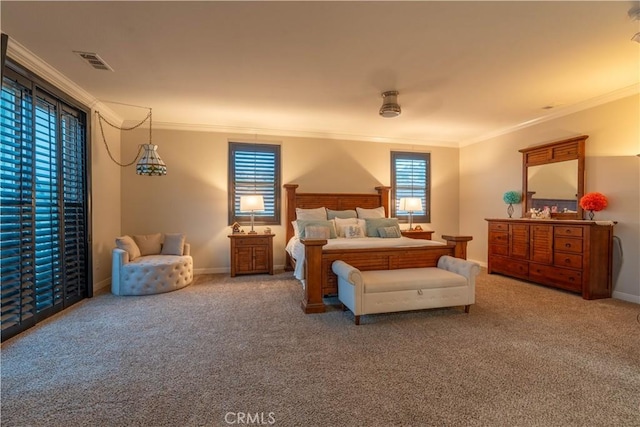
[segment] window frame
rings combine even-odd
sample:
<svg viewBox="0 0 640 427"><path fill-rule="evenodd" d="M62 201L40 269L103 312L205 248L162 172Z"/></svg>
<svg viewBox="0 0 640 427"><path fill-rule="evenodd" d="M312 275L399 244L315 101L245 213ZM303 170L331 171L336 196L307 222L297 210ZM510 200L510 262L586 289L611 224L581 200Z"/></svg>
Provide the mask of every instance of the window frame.
<svg viewBox="0 0 640 427"><path fill-rule="evenodd" d="M391 196L390 210L391 217L395 217L403 221L409 222L409 214L399 210L397 166L397 160L409 161L413 160L424 161L424 172L423 174L425 183L424 187L418 183L419 187L411 190L412 197L419 197L423 200L424 206L424 213L413 213L413 223L431 223L431 206L430 202L431 188L431 153L423 152L415 152L391 151L391 190L390 192Z"/></svg>
<svg viewBox="0 0 640 427"><path fill-rule="evenodd" d="M236 223L246 226L250 224L251 220L251 214L240 214L239 209L239 200L240 194L237 194L236 165L234 160L236 152L257 153L269 153L273 155L273 181L269 186L269 190L264 189L265 183L260 191L251 192L265 195L265 206L273 205L273 212L269 215L257 211L254 216L254 225L281 225L281 147L279 144L259 143L251 143L235 141L229 141L228 150L228 219L229 225ZM255 176L254 178L254 186L256 185Z"/></svg>

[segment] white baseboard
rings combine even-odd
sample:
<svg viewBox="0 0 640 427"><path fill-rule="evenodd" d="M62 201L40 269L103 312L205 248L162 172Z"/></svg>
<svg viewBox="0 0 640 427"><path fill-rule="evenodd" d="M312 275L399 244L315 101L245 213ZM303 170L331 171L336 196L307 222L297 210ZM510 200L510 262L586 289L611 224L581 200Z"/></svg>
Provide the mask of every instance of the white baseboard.
<svg viewBox="0 0 640 427"><path fill-rule="evenodd" d="M612 298L613 298L633 303L640 304L640 296L621 292L616 291L612 291Z"/></svg>

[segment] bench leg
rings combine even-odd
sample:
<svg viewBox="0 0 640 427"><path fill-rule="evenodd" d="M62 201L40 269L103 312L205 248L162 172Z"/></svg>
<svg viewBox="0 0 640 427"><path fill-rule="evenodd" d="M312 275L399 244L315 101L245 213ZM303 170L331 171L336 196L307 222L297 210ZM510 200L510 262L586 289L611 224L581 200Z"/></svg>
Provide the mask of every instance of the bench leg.
<svg viewBox="0 0 640 427"><path fill-rule="evenodd" d="M355 325L359 325L360 323L360 317L359 315L355 315L354 318Z"/></svg>
<svg viewBox="0 0 640 427"><path fill-rule="evenodd" d="M466 312L464 313L469 313L470 309L470 305L465 305L464 311Z"/></svg>
<svg viewBox="0 0 640 427"><path fill-rule="evenodd" d="M342 311L347 311L348 308L342 303L340 305Z"/></svg>

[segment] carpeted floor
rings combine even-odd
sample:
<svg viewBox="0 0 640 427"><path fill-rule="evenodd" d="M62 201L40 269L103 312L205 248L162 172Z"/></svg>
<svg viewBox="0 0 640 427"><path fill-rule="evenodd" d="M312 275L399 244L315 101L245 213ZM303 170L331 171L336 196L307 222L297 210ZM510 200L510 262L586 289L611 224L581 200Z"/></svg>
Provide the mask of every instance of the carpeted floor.
<svg viewBox="0 0 640 427"><path fill-rule="evenodd" d="M304 315L299 306L301 286L289 273L231 278L223 275L198 276L193 286L167 294L143 297L118 297L105 293L83 302L2 344L1 426L210 426L243 425L306 426L640 426L640 305L614 300L583 301L579 296L482 272L478 279L476 303L468 315L458 308L363 316L361 326L354 326L352 313L332 309L323 314Z"/></svg>

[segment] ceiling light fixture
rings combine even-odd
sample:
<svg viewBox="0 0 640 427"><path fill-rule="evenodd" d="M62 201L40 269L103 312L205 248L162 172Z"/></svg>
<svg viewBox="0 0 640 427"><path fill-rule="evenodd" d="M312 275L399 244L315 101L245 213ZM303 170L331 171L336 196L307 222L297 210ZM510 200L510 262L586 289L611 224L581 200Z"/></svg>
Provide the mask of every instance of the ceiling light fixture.
<svg viewBox="0 0 640 427"><path fill-rule="evenodd" d="M137 175L154 176L162 176L167 174L167 168L165 163L159 156L157 152L157 145L152 144L152 109L150 108L108 101L101 101L147 109L149 110L146 117L140 122L130 127L119 127L113 124L103 117L99 111L96 111L103 141L109 156L113 162L122 167L132 166L137 160L136 171ZM149 119L149 142L146 144L140 144L135 158L130 163L121 163L114 158L107 143L103 127L103 121L110 126L121 131L128 131L136 129L145 123ZM140 154L144 149L144 152L141 157Z"/></svg>
<svg viewBox="0 0 640 427"><path fill-rule="evenodd" d="M379 111L380 115L385 118L391 118L399 116L401 113L401 108L397 101L398 91L386 91L382 93L383 103Z"/></svg>
<svg viewBox="0 0 640 427"><path fill-rule="evenodd" d="M640 7L634 7L628 11L628 14L629 18L635 21L640 21ZM640 32L638 32L630 39L633 41L640 43Z"/></svg>

